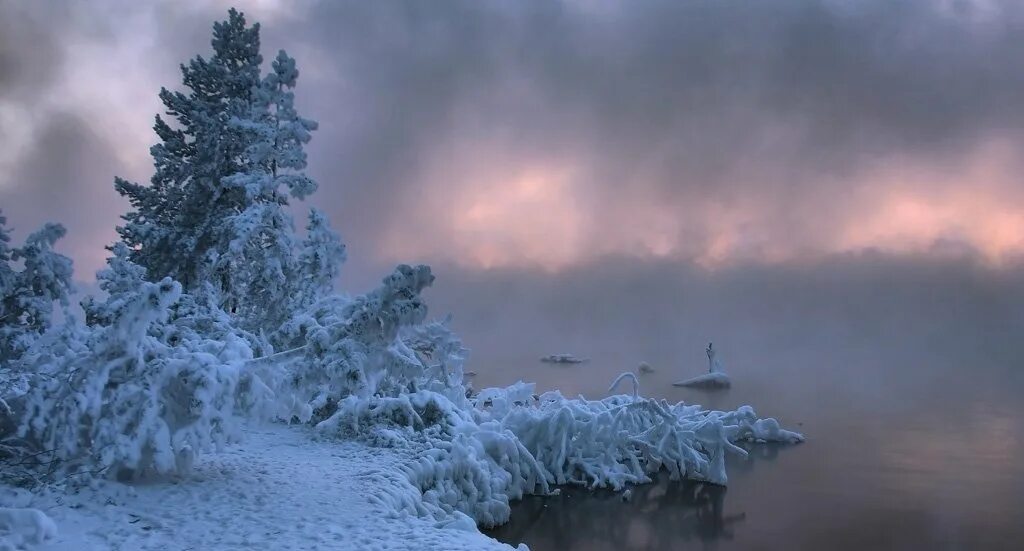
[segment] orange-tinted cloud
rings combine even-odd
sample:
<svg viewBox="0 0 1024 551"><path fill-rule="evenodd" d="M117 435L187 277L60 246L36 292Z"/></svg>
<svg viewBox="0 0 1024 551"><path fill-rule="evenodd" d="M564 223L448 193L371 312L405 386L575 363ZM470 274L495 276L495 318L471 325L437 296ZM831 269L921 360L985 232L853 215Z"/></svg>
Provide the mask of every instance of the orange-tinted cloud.
<svg viewBox="0 0 1024 551"><path fill-rule="evenodd" d="M707 198L659 199L649 193L634 193L627 185L611 196L593 192L587 167L561 161L503 160L501 155L473 150L474 161L425 170L426 176L413 195L416 204L403 206L416 216L396 225L380 254L387 260L398 261L404 258L445 258L469 267L491 268L524 265L557 270L605 255L687 259L709 268L738 261L783 262L818 255L875 250L893 253L927 254L948 249L973 251L993 264L1024 251L1024 197L1015 184L1016 164L1011 146L996 140L954 162L933 165L893 155L840 182L830 182L826 189L843 189L843 194L740 195L724 199L712 189Z"/></svg>

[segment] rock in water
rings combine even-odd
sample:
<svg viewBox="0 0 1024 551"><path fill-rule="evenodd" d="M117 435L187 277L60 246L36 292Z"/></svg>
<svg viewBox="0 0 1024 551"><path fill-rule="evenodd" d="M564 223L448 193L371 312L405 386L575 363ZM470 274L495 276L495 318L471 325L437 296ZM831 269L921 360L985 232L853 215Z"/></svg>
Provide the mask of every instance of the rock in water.
<svg viewBox="0 0 1024 551"><path fill-rule="evenodd" d="M722 388L731 386L731 378L725 373L716 357L716 352L713 348L712 342L708 344L706 351L709 363L709 373L681 381L673 383L673 386L686 387L715 388Z"/></svg>
<svg viewBox="0 0 1024 551"><path fill-rule="evenodd" d="M541 362L552 363L577 364L586 361L585 359L578 358L571 354L552 354L541 358Z"/></svg>

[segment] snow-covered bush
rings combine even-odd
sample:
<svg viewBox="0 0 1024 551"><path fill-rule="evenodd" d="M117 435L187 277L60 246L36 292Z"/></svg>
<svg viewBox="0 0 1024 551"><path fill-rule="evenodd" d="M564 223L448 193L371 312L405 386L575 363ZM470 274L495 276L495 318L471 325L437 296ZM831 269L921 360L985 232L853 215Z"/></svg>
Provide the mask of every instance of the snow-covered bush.
<svg viewBox="0 0 1024 551"><path fill-rule="evenodd" d="M342 400L335 414L317 425L318 433L336 436L361 437L373 445L403 448L415 453L415 457L405 468L405 473L413 487L421 493L414 512L443 519L457 511L468 515L481 525L494 526L507 521L510 511L509 502L528 493L547 493L549 489L547 474L517 437L496 422L479 423L474 417L474 410L456 405L443 394L426 389L389 396L362 397L351 395ZM411 500L395 499L404 504Z"/></svg>
<svg viewBox="0 0 1024 551"><path fill-rule="evenodd" d="M74 474L86 472L113 475L136 475L146 472L171 473L189 465L197 452L220 446L232 436L235 425L234 405L238 376L238 356L246 357L247 346L200 338L168 344L178 329L167 321L172 306L181 296L181 285L167 278L158 283L142 282L134 292L126 291L111 296L102 314L111 323L87 329L78 346L69 345L65 352L38 353L26 367L35 376L26 398L20 436L33 443L51 472Z"/></svg>
<svg viewBox="0 0 1024 551"><path fill-rule="evenodd" d="M435 279L428 267L400 265L373 292L348 300L337 296L319 302L306 314L298 316L283 328L290 340L306 342L301 348L251 362L249 373L255 384L265 387L275 395L277 403L284 408L274 414L287 419L296 418L303 422L324 419L334 413L337 403L348 395L369 396L377 395L394 396L414 389L426 370L424 365L399 337L400 329L421 323L426 314L426 307L419 293Z"/></svg>
<svg viewBox="0 0 1024 551"><path fill-rule="evenodd" d="M297 285L297 303L304 308L312 304L322 297L329 296L333 291L335 282L339 275L341 266L347 258L346 247L337 233L332 229L328 219L324 213L316 209L311 208L306 229L306 235L299 253L299 268L300 280Z"/></svg>
<svg viewBox="0 0 1024 551"><path fill-rule="evenodd" d="M23 246L11 248L5 217L0 214L0 479L22 483L32 483L35 478L24 458L28 453L29 445L17 437L17 427L20 422L20 399L29 389L29 375L17 367L23 356L42 340L49 340L55 304L66 308L71 287L72 263L69 258L53 251L53 245L66 231L59 224L48 224L28 237Z"/></svg>
<svg viewBox="0 0 1024 551"><path fill-rule="evenodd" d="M746 451L733 444L742 440L797 442L803 439L801 435L780 429L773 419L759 420L749 405L732 412L708 411L697 405L670 404L666 401L623 395L612 396L602 400L568 399L556 391L544 393L531 405L501 409L482 408L481 418L496 420L517 436L543 466L554 484L579 484L595 487L609 486L618 490L629 484L649 482L651 475L663 468L669 472L672 479L689 478L724 484L727 480L724 460L726 451L746 456Z"/></svg>
<svg viewBox="0 0 1024 551"><path fill-rule="evenodd" d="M466 398L464 363L469 351L464 346L462 341L451 329L452 316L450 315L441 320L404 327L399 335L404 344L416 353L417 357L425 367L423 376L418 386L444 394L455 403L463 406L467 405Z"/></svg>

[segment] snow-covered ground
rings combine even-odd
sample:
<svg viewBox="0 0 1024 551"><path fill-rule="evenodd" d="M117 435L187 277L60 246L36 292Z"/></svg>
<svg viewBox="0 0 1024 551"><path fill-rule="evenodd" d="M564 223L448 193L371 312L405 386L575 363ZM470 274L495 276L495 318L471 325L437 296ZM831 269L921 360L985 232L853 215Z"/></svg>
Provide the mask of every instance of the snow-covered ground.
<svg viewBox="0 0 1024 551"><path fill-rule="evenodd" d="M400 468L411 461L411 452L390 448L375 448L355 441L316 440L309 428L269 424L246 428L244 442L219 453L202 455L190 475L127 485L109 482L73 494L22 495L20 506L39 508L55 521L59 528L57 537L31 549L42 551L143 550L320 549L369 550L398 549L507 550L512 548L481 534L471 522L440 523L408 512L390 496L418 494Z"/></svg>

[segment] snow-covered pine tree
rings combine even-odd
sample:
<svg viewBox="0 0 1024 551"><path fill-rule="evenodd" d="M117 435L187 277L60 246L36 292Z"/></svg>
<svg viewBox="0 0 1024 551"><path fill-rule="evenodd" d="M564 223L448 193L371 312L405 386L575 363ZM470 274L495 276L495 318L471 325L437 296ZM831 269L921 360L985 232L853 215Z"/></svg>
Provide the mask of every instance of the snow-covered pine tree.
<svg viewBox="0 0 1024 551"><path fill-rule="evenodd" d="M188 94L162 89L159 95L175 127L157 115L154 129L161 141L150 149L156 169L148 187L117 179L114 187L131 202L133 210L123 216L126 223L117 230L132 252L132 260L147 269L151 278L173 277L191 289L202 281L200 266L208 262L216 226L246 203L244 190L225 184L224 179L244 169L242 161L247 144L242 131L230 122L233 117L247 115L253 100L253 92L260 84L259 26L247 27L242 13L231 10L227 21L214 23L213 56L207 60L199 55L181 68Z"/></svg>
<svg viewBox="0 0 1024 551"><path fill-rule="evenodd" d="M300 303L305 306L313 303L320 298L329 295L334 289L334 285L340 273L341 266L347 258L346 248L339 236L331 227L328 218L318 209L310 209L305 237L299 256L300 282L299 297Z"/></svg>
<svg viewBox="0 0 1024 551"><path fill-rule="evenodd" d="M8 322L8 315L6 307L7 302L6 297L15 284L16 273L11 264L13 252L9 245L11 239L6 225L7 219L0 210L0 300L0 327L4 327ZM0 358L3 357L4 344L0 341Z"/></svg>
<svg viewBox="0 0 1024 551"><path fill-rule="evenodd" d="M0 215L0 361L11 361L26 351L34 340L47 331L51 326L55 303L67 307L68 296L72 289L72 259L52 250L55 242L65 235L66 231L62 225L49 223L30 235L22 247L9 248L7 244L10 240L6 227L6 218ZM21 263L20 271L11 263Z"/></svg>
<svg viewBox="0 0 1024 551"><path fill-rule="evenodd" d="M225 251L215 264L215 269L233 280L234 284L223 302L226 308L238 315L249 329L277 330L303 302L294 300L301 292L301 275L295 256L296 245L293 220L285 208L288 202L286 194L301 199L315 191L317 184L302 172L306 166L306 156L303 147L310 139L316 123L299 116L294 107L294 88L298 74L294 61L282 49L272 64L272 71L263 79L247 116L233 118L231 124L244 132L247 141L245 169L225 178L228 184L245 190L249 205L237 214L229 218L221 228Z"/></svg>
<svg viewBox="0 0 1024 551"><path fill-rule="evenodd" d="M136 292L145 280L146 270L130 260L130 251L124 243L118 242L111 247L112 256L107 259L107 267L97 272L96 277L100 289L107 293L107 300L103 302L98 302L94 296L87 296L81 303L85 316L87 325L110 325L125 304L124 296Z"/></svg>
<svg viewBox="0 0 1024 551"><path fill-rule="evenodd" d="M261 79L259 24L247 27L243 14L231 9L228 20L214 25L213 56L208 60L198 56L181 70L189 93L161 91L160 97L177 126L173 127L158 116L155 129L162 141L151 149L156 169L150 187L117 180L116 189L130 200L133 210L124 216L126 223L118 229L133 261L145 268L151 280L169 276L182 282L187 293L214 292L218 306L237 317L245 329L272 333L292 314L297 277L296 240L293 221L287 210L289 196L301 199L316 190L316 183L303 173L307 160L303 149L317 123L300 117L294 106L294 89L298 74L294 60L281 51L267 76Z"/></svg>

